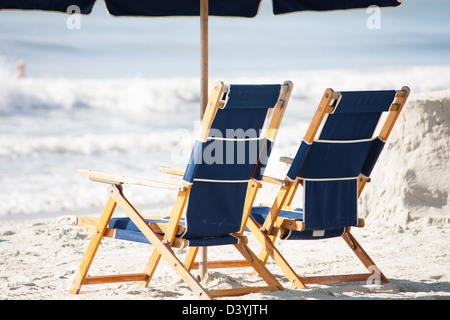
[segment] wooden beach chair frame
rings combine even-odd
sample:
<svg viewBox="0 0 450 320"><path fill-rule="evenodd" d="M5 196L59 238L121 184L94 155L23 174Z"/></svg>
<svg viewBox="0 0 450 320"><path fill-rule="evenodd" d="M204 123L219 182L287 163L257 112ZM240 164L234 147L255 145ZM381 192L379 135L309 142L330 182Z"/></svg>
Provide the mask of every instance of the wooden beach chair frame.
<svg viewBox="0 0 450 320"><path fill-rule="evenodd" d="M275 240L291 230L303 231L305 227L304 222L298 219L287 219L279 217L280 211L284 209L290 209L295 194L299 186L303 184L303 180L298 178L293 181L287 178L283 180L270 179L265 181L277 184L281 186L277 195L263 224L258 224L251 216L248 220L247 226L263 247L259 257L261 261L265 264L270 256L293 285L298 288L304 288L308 284L337 283L355 281L371 281L383 284L389 281L351 233L350 227L346 227L342 237L347 244L370 273L321 276L315 276L307 277L298 275L283 256L275 245ZM332 113L342 95L332 89L327 89L324 94L304 138L305 142L312 143L327 113ZM388 112L388 115L380 131L379 136L383 142L387 140L410 93L410 89L405 86L398 90ZM358 181L358 187L357 196L359 197L370 178L360 174ZM282 156L281 161L291 164L293 159ZM364 219L358 219L357 227L364 227Z"/></svg>
<svg viewBox="0 0 450 320"><path fill-rule="evenodd" d="M87 248L79 268L75 276L69 291L74 294L79 294L82 285L118 282L136 281L147 287L162 256L198 297L202 299L208 299L225 296L242 295L263 290L268 291L283 290L283 287L261 262L247 245L247 238L243 234L255 198L261 182L251 179L249 183L244 208L241 230L232 235L240 240L234 245L245 259L247 265L252 267L266 282L268 286L218 290L206 290L191 273L199 247L191 247L187 255L185 263L181 262L174 252L173 248L183 248L188 245L187 240L177 237L185 231L180 222L192 186L184 181L180 184L174 184L138 178L123 177L88 171L79 171L79 174L87 176L92 180L109 184L108 190L109 198L99 219L84 217L66 217L62 219L70 224L82 226L93 235ZM107 227L118 204L126 214L153 246L154 250L143 272L131 274L88 276L89 269L101 242L104 237L114 237L114 230ZM147 223L144 218L126 198L123 192L123 184L131 184L169 189L179 192L171 212L168 224ZM216 82L202 120L199 139L205 142L217 111L224 106L226 93L229 87L221 82ZM273 113L266 136L270 139L275 139L292 90L292 83L288 81L281 86L282 90L278 101L273 109ZM161 166L161 171L171 174L180 175L182 171ZM232 261L226 265L235 268L237 264Z"/></svg>

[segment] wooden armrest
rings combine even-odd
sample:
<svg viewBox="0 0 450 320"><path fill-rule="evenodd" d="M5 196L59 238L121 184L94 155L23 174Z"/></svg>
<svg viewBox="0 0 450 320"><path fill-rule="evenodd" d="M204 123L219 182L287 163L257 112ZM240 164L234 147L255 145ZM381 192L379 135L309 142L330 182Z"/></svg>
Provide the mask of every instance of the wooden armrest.
<svg viewBox="0 0 450 320"><path fill-rule="evenodd" d="M283 205L282 209L287 210L295 210L296 208L291 206ZM264 206L269 207L273 206L271 205L273 204L263 202L259 203L259 206Z"/></svg>
<svg viewBox="0 0 450 320"><path fill-rule="evenodd" d="M363 228L365 225L365 220L362 218L358 218L358 222L356 226L356 227L361 228Z"/></svg>
<svg viewBox="0 0 450 320"><path fill-rule="evenodd" d="M72 216L62 216L57 218L57 223L60 224L76 226L82 226L86 231L90 231L95 230L100 219L94 217ZM154 232L158 234L164 234L166 231L168 223L149 222L149 225ZM176 231L176 235L178 236L182 235L185 231L185 227L178 224ZM154 216L145 216L144 219L161 219L164 217Z"/></svg>
<svg viewBox="0 0 450 320"><path fill-rule="evenodd" d="M166 166L163 166L159 167L159 169L160 172L164 172L166 173L180 176L184 176L184 171L176 169L171 168L171 167Z"/></svg>
<svg viewBox="0 0 450 320"><path fill-rule="evenodd" d="M285 180L283 180L271 177L265 176L263 176L262 179L263 182L266 182L279 185L283 185L285 184Z"/></svg>
<svg viewBox="0 0 450 320"><path fill-rule="evenodd" d="M150 180L149 179L135 178L122 176L118 176L92 171L80 170L77 172L81 175L87 176L93 181L99 182L116 185L127 184L133 184L143 186L156 187L168 189L173 190L179 190L177 191L185 190L186 187L182 185L163 182Z"/></svg>
<svg viewBox="0 0 450 320"><path fill-rule="evenodd" d="M283 162L287 164L292 164L292 163L294 159L290 157L280 157L279 161L282 162Z"/></svg>
<svg viewBox="0 0 450 320"><path fill-rule="evenodd" d="M95 234L97 231L97 226L100 219L98 218L87 217L77 216L62 216L57 219L57 224L62 224L75 226L79 226L83 227L83 231L88 234ZM149 225L151 229L155 232L160 240L163 240L163 234L165 234L167 228L167 224L163 223L157 223L151 222ZM172 247L179 248L184 248L188 246L188 241L184 239L175 238L173 244L172 242ZM106 228L104 235L104 237L115 238L115 229L110 228ZM185 227L180 225L176 228L176 236L182 235L185 231ZM156 218L162 218L160 217L153 217Z"/></svg>

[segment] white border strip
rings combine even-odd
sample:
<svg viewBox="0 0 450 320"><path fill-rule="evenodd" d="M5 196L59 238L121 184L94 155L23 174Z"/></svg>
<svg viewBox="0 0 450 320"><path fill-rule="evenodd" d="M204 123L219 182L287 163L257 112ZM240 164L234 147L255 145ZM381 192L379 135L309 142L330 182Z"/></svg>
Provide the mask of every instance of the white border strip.
<svg viewBox="0 0 450 320"><path fill-rule="evenodd" d="M194 182L213 182L234 183L246 183L250 182L250 179L246 180L224 180L206 179L196 178L195 177Z"/></svg>
<svg viewBox="0 0 450 320"><path fill-rule="evenodd" d="M314 140L314 142L323 143L357 143L374 141L377 137L373 138L364 139L352 140L323 140L317 139L319 140Z"/></svg>
<svg viewBox="0 0 450 320"><path fill-rule="evenodd" d="M336 178L308 178L298 177L302 180L307 181L333 181L350 180L357 179L360 177L358 176L354 177L350 177Z"/></svg>

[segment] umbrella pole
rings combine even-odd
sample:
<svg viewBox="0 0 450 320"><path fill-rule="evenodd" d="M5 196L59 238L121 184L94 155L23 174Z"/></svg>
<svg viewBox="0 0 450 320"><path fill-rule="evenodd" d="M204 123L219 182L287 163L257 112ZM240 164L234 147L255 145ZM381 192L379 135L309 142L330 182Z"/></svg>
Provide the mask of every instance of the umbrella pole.
<svg viewBox="0 0 450 320"><path fill-rule="evenodd" d="M200 0L200 17L201 39L201 68L200 101L200 118L202 118L205 111L208 99L208 14L208 0ZM199 275L201 280L205 278L207 271L207 247L200 247Z"/></svg>
<svg viewBox="0 0 450 320"><path fill-rule="evenodd" d="M200 117L202 118L205 111L208 99L208 13L208 0L200 0L200 17L201 39L201 65L200 104Z"/></svg>

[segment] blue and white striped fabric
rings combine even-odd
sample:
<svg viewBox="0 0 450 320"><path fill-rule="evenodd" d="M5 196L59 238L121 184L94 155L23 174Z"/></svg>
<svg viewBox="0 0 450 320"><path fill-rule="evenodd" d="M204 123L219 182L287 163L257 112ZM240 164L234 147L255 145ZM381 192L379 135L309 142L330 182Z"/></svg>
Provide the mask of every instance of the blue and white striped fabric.
<svg viewBox="0 0 450 320"><path fill-rule="evenodd" d="M267 129L273 114L273 109L278 101L282 85L230 85L224 108L218 109L206 141L196 140L183 180L191 185L185 216L181 223L185 226L186 231L181 237L188 240L190 246L210 246L237 243L238 239L228 234L240 231L248 185L251 179L260 179L272 147L273 142L266 139ZM128 218L112 219L108 227L117 229L115 237L134 241L147 242L145 238Z"/></svg>
<svg viewBox="0 0 450 320"><path fill-rule="evenodd" d="M316 232L318 238L323 238L333 234L339 236L343 231L343 227L356 226L358 221L357 210L357 180L360 174L368 178L385 142L377 137L373 138L374 132L380 119L382 112L388 111L395 97L396 90L382 91L341 92L341 98L332 114L328 114L318 138L311 143L302 142L287 174L288 179L292 181L298 177L304 180L304 204L302 215L298 215L297 219L301 219L305 224L305 231L291 235L290 239L302 238L313 231L324 230L323 234ZM280 217L286 214L282 210Z"/></svg>

